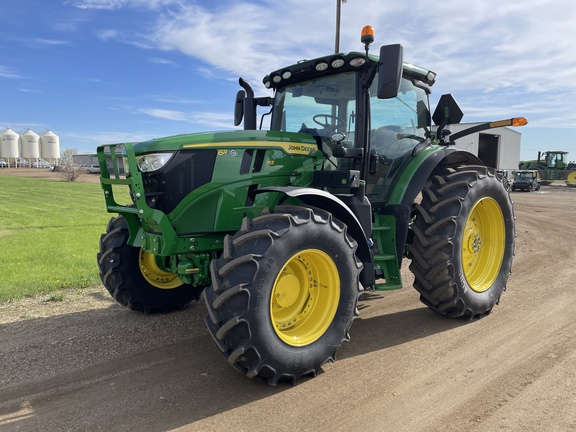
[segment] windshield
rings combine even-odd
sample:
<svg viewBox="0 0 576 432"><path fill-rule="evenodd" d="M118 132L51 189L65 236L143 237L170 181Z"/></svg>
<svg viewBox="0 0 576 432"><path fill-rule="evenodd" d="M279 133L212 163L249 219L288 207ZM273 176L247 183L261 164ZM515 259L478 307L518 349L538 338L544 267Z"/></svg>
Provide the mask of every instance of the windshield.
<svg viewBox="0 0 576 432"><path fill-rule="evenodd" d="M331 157L333 148L338 144L330 138L336 133L343 133L346 138L339 144L348 147L362 147L371 154L370 175L367 181L367 194L372 195L382 195L387 184L386 179L394 174L404 156L429 135L429 119L428 96L425 90L416 86L408 79L403 78L397 98L381 99L376 98L378 78L374 79L370 89L370 126L366 134L368 143L355 142L358 110L356 98L356 72L347 72L298 83L277 91L271 129L280 131L308 133L316 137L326 157L325 170L344 169L358 169L353 160Z"/></svg>
<svg viewBox="0 0 576 432"><path fill-rule="evenodd" d="M355 102L355 72L349 72L300 83L282 90L276 93L274 115L272 130L307 133L313 132L325 139L330 139L333 133L340 132L349 135L353 130L354 106L350 108L351 102Z"/></svg>
<svg viewBox="0 0 576 432"><path fill-rule="evenodd" d="M313 129L321 138L330 139L334 132L344 133L350 141L354 135L356 103L356 73L349 72L303 82L278 91L276 97L272 130L309 133ZM426 91L416 87L407 79L403 79L398 97L390 99L379 99L375 96L377 92L377 79L374 80L370 89L371 99L371 137L378 151L392 155L401 154L414 146L416 142L403 142L395 135L402 134L425 138L428 132L426 119L421 118L427 113L428 107ZM394 136L385 137L387 131L393 132Z"/></svg>
<svg viewBox="0 0 576 432"><path fill-rule="evenodd" d="M516 178L519 179L530 179L534 177L534 174L530 172L517 172L516 174Z"/></svg>

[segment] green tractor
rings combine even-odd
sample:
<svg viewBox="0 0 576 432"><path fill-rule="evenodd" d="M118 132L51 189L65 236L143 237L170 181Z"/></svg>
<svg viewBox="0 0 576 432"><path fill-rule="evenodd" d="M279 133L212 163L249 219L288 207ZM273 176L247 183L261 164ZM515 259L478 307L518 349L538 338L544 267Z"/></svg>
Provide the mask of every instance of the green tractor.
<svg viewBox="0 0 576 432"><path fill-rule="evenodd" d="M120 214L110 220L97 257L102 283L118 303L143 313L164 312L182 308L203 294L208 311L206 324L218 350L232 366L249 377L274 385L279 381L297 382L305 375L315 376L326 361L334 361L337 349L348 339L350 327L358 314L357 301L364 290L388 290L402 288L400 268L404 258L409 258L415 286L424 305L444 316L474 319L488 314L499 301L511 270L515 240L513 205L500 177L472 154L454 148L453 140L483 129L526 124L524 117L483 124L451 135L446 125L460 122L462 114L451 95L443 95L433 116L429 109L429 93L437 75L427 69L403 62L402 45L382 46L378 56L368 53L374 39L372 27L367 26L362 33L364 52L339 53L297 63L269 73L263 81L274 97L255 97L251 86L241 78L235 106L235 125L243 124L244 130L180 135L137 143L106 145L97 148L107 212ZM128 189L133 202L123 206L114 199L120 188ZM268 112L258 121L258 106ZM267 116L270 127L261 130ZM432 120L439 126L433 133Z"/></svg>
<svg viewBox="0 0 576 432"><path fill-rule="evenodd" d="M548 151L543 153L539 152L536 160L522 161L519 164L519 170L537 170L542 185L548 185L557 180L564 180L568 187L576 187L576 163L572 162L568 162L568 152L562 151Z"/></svg>

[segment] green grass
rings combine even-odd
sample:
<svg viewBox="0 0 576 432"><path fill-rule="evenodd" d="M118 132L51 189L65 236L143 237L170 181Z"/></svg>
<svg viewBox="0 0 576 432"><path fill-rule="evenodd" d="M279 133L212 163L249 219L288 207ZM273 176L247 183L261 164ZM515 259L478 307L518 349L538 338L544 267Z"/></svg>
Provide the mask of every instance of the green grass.
<svg viewBox="0 0 576 432"><path fill-rule="evenodd" d="M107 222L113 215L106 212L102 190L99 184L55 181L6 176L0 176L0 303L38 294L46 294L66 288L81 288L100 285L96 260L100 235L105 231Z"/></svg>

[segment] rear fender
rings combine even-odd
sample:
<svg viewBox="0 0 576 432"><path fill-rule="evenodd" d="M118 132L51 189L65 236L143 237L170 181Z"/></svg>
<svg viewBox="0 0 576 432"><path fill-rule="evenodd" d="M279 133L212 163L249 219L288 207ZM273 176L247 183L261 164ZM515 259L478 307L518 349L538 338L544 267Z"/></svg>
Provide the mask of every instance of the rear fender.
<svg viewBox="0 0 576 432"><path fill-rule="evenodd" d="M393 214L401 216L396 218L396 250L400 266L408 234L412 204L417 196L423 189L428 179L435 169L440 166L445 167L453 167L465 165L485 165L478 157L471 153L453 148L442 148L433 153L421 163L413 174L403 194L395 192L391 194L391 201L378 211L384 214Z"/></svg>
<svg viewBox="0 0 576 432"><path fill-rule="evenodd" d="M420 165L410 181L402 198L400 204L405 204L410 205L418 194L422 191L427 180L432 173L438 166L453 167L464 165L485 165L478 157L471 153L453 148L442 148L430 156Z"/></svg>

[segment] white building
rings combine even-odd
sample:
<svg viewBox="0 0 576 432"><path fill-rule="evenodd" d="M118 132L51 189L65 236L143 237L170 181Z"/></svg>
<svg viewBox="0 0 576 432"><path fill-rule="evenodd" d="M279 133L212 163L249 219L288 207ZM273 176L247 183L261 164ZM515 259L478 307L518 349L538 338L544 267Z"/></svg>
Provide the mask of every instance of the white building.
<svg viewBox="0 0 576 432"><path fill-rule="evenodd" d="M507 127L501 127L499 128L489 129L460 138L455 141L456 147L474 154L480 158L486 166L509 171L518 169L518 164L520 160L521 133L514 129ZM482 124L483 123L458 123L446 127L454 134L465 129Z"/></svg>
<svg viewBox="0 0 576 432"><path fill-rule="evenodd" d="M478 156L484 165L501 170L505 170L510 171L518 169L518 162L520 162L520 149L522 134L516 130L508 127L499 127L501 128L487 129L481 132L477 132L458 139L455 142L458 149L467 151ZM446 126L447 129L454 134L468 128L483 124L483 121L478 123L459 123Z"/></svg>

